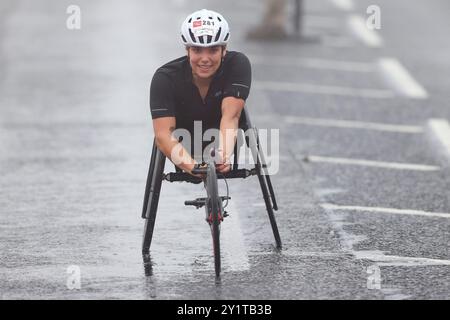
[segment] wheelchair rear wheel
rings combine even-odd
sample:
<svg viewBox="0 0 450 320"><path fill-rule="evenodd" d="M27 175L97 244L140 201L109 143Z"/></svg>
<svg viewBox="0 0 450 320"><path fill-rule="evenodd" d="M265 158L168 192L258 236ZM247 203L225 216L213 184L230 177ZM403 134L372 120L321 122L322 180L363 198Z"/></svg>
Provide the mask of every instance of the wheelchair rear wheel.
<svg viewBox="0 0 450 320"><path fill-rule="evenodd" d="M273 209L270 201L270 197L268 188L266 182L266 177L259 172L258 177L263 195L264 200L269 219L271 225L275 240L277 249L281 250L282 248L282 244L281 239L278 228Z"/></svg>
<svg viewBox="0 0 450 320"><path fill-rule="evenodd" d="M256 164L257 174L259 181L269 219L274 236L276 244L276 248L280 250L282 249L282 243L274 213L274 209L277 210L278 208L273 190L267 170L264 167L266 164L263 153L260 148L259 138L257 129L254 127L250 134L249 139L249 146L252 150L253 157Z"/></svg>

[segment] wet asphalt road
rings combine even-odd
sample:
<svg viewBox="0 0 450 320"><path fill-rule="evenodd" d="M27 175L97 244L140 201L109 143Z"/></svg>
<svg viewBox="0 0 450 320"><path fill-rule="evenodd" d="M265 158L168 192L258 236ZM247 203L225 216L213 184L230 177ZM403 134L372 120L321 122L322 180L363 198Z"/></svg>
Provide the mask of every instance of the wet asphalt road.
<svg viewBox="0 0 450 320"><path fill-rule="evenodd" d="M365 15L369 1L360 1L348 12L325 0L307 2L305 28L308 42L244 43L244 30L257 23L262 8L256 2L186 1L77 1L82 13L81 31L66 29L66 8L73 2L35 1L2 1L0 7L0 291L1 299L432 299L450 298L450 261L449 250L450 176L448 155L429 130L429 118L450 119L450 60L448 5L447 1L415 1L413 8L407 0L377 1L382 10L382 48L371 48L364 44L346 25L349 14ZM145 272L141 256L142 221L140 214L152 142L152 129L148 105L148 88L154 70L160 65L185 53L177 40L179 24L188 13L203 6L222 12L234 29L230 49L247 53L253 62L254 87L247 106L257 127L280 129L280 171L272 177L280 208L276 216L285 249L277 253L256 178L230 182L230 215L222 226L223 252L223 275L220 283L215 283L209 231L201 211L184 207L183 201L204 195L201 186L164 183L152 247L152 270ZM426 100L402 96L377 68L378 58L395 57L428 92ZM414 126L418 131L409 133L311 124L311 118ZM385 167L314 161L314 156L433 166L433 170L394 169ZM367 210L334 209L326 204L447 213L443 216L400 214ZM267 90L261 85L268 81L308 84L309 90ZM80 271L80 288L74 288L73 278L71 265ZM289 58L302 60L298 65L282 66ZM389 98L372 97L375 91ZM310 60L320 59L320 68ZM329 88L339 86L338 94ZM324 61L332 61L330 68Z"/></svg>

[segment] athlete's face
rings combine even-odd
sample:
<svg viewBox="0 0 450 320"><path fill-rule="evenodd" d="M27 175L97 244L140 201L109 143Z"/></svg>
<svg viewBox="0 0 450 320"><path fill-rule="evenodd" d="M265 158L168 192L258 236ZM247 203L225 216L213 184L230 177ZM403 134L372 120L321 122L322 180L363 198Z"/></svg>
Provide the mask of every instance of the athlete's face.
<svg viewBox="0 0 450 320"><path fill-rule="evenodd" d="M226 52L226 49L224 49L220 46L202 48L204 47L188 47L188 55L190 62L191 67L194 75L200 78L205 79L211 78L220 67L221 61Z"/></svg>

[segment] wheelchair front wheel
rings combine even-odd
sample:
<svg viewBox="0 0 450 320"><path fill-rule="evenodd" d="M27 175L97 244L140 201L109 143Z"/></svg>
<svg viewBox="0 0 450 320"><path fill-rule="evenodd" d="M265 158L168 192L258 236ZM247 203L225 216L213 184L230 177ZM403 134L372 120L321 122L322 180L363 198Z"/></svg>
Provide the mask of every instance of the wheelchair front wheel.
<svg viewBox="0 0 450 320"><path fill-rule="evenodd" d="M218 187L216 171L214 164L210 164L208 167L207 177L206 181L207 201L209 202L207 208L207 219L211 229L212 238L213 242L213 250L215 270L216 278L220 278L221 268L220 238L220 225L223 218L221 210L221 199L218 194Z"/></svg>

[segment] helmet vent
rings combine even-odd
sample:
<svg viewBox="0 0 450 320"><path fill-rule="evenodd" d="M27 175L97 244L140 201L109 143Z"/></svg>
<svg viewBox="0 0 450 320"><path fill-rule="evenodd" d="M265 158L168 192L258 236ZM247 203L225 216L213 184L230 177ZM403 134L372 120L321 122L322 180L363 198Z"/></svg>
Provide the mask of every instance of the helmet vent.
<svg viewBox="0 0 450 320"><path fill-rule="evenodd" d="M230 33L228 33L225 38L224 41L227 41L229 37Z"/></svg>
<svg viewBox="0 0 450 320"><path fill-rule="evenodd" d="M187 41L183 35L181 35L183 42L187 43Z"/></svg>
<svg viewBox="0 0 450 320"><path fill-rule="evenodd" d="M221 34L221 27L220 27L215 38L214 42L217 42L218 41Z"/></svg>
<svg viewBox="0 0 450 320"><path fill-rule="evenodd" d="M207 42L208 44L212 42L212 36L209 36L208 34L207 38Z"/></svg>
<svg viewBox="0 0 450 320"><path fill-rule="evenodd" d="M191 30L192 29L189 29L189 33L191 38L194 43L196 43L197 42L194 35Z"/></svg>

